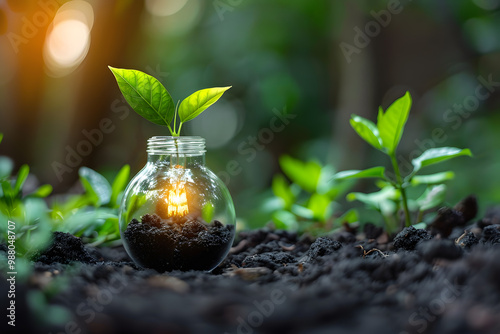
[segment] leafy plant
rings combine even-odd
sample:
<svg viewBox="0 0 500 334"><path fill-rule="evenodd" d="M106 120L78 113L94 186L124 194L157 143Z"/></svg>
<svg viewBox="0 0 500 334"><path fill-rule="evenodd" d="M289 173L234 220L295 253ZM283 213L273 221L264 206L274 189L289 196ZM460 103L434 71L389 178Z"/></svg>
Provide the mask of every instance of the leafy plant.
<svg viewBox="0 0 500 334"><path fill-rule="evenodd" d="M425 167L440 163L459 156L472 156L470 150L451 147L433 148L427 150L418 157L412 160L413 170L410 174L404 177L401 175L396 155L396 151L402 136L404 128L408 118L412 103L411 95L407 91L404 96L393 102L385 112L380 106L376 125L368 119L352 114L350 123L354 130L368 143L388 156L392 165L394 176L389 178L384 167L375 167L364 170L353 170L340 172L333 176L332 180L336 182L340 180L368 178L374 178L379 179L378 185L381 190L371 194L353 193L347 195L348 200L359 200L382 213L386 221L388 232L393 232L396 228L397 220L393 217L400 207L404 209L405 225L410 226L412 222L410 211L418 211L417 224L421 218L422 212L439 204L443 201L446 188L442 183L453 178L454 174L451 171L428 175L416 175ZM408 198L407 189L423 184L428 188L415 201Z"/></svg>
<svg viewBox="0 0 500 334"><path fill-rule="evenodd" d="M29 260L35 256L47 246L53 231L67 232L82 237L95 244L113 241L119 239L118 218L118 210L122 194L129 180L130 167L126 164L119 172L111 185L101 174L85 167L79 169L80 180L85 191L83 194L51 198L52 206L48 206L45 199L52 191L52 185L42 185L32 192L26 194L24 185L29 176L29 167L25 165L21 166L16 177L12 176L13 162L7 157L0 156L0 222L0 243L5 243L14 236L17 262L16 267L20 273L29 271ZM0 142L3 137L0 133Z"/></svg>
<svg viewBox="0 0 500 334"><path fill-rule="evenodd" d="M11 225L11 232L14 231L16 240L15 246L17 254L30 256L34 254L36 250L45 246L50 236L50 221L47 213L48 209L43 198L49 196L53 188L49 185L42 185L34 191L27 194L23 192L23 187L29 175L29 165L22 165L18 171L16 177L11 176L14 164L8 157L0 156L0 222L0 242L6 242L13 234L9 234L9 224ZM0 143L4 135L0 134ZM12 220L13 223L7 223Z"/></svg>
<svg viewBox="0 0 500 334"><path fill-rule="evenodd" d="M231 86L210 88L197 91L186 98L175 106L172 97L164 86L155 78L138 70L132 70L115 68L108 66L114 75L121 91L126 100L137 113L148 120L159 125L167 126L172 136L179 136L183 124L195 118L219 99ZM177 126L177 117L179 117L179 123Z"/></svg>
<svg viewBox="0 0 500 334"><path fill-rule="evenodd" d="M96 245L105 242L110 242L119 239L118 216L118 211L123 193L129 179L130 171L129 165L126 165L121 168L111 185L105 177L90 168L82 167L79 170L80 181L85 191L83 194L73 195L62 200L55 199L51 209L51 217L56 230L70 233L76 236L82 237Z"/></svg>
<svg viewBox="0 0 500 334"><path fill-rule="evenodd" d="M274 211L272 217L276 227L286 229L302 232L306 231L312 234L316 234L331 230L334 226L333 215L335 200L342 194L346 192L351 185L350 181L327 182L335 173L333 168L329 165L323 166L315 161L304 162L293 158L289 156L285 155L280 158L280 166L284 173L293 183L289 184L284 175L278 174L273 178L272 189L276 197L280 199L279 209ZM357 218L352 211L340 218L349 221Z"/></svg>

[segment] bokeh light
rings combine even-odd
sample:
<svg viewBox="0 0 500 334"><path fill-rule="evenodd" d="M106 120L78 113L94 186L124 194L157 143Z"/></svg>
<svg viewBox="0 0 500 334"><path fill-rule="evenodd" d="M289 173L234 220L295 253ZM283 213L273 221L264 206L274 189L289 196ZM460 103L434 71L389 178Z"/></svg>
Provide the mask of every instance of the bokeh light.
<svg viewBox="0 0 500 334"><path fill-rule="evenodd" d="M64 4L58 11L54 19L52 27L48 31L44 49L44 58L47 74L53 77L60 77L69 74L77 68L85 58L88 52L90 45L90 34L93 24L94 17L91 5L84 1L75 0Z"/></svg>
<svg viewBox="0 0 500 334"><path fill-rule="evenodd" d="M162 35L167 36L181 36L189 31L198 24L205 4L204 4L203 0L180 0L176 1L150 0L145 2L145 8L148 15L143 16L143 23L146 31L152 36L158 36Z"/></svg>
<svg viewBox="0 0 500 334"><path fill-rule="evenodd" d="M492 10L497 9L500 5L500 0L473 0L473 1L477 6L486 10Z"/></svg>
<svg viewBox="0 0 500 334"><path fill-rule="evenodd" d="M63 67L71 67L80 62L84 56L89 44L89 31L87 26L79 20L66 20L56 25L48 38L47 42L48 56L59 65Z"/></svg>
<svg viewBox="0 0 500 334"><path fill-rule="evenodd" d="M212 149L221 147L225 145L236 135L239 125L238 113L234 106L228 102L220 101L217 106L212 107L207 113L203 113L199 117L192 121L191 127L192 133L200 136L206 139L206 147Z"/></svg>
<svg viewBox="0 0 500 334"><path fill-rule="evenodd" d="M172 15L176 13L182 9L186 4L189 0L172 0L168 1L162 0L146 0L145 3L146 8L149 13L154 16L167 16Z"/></svg>

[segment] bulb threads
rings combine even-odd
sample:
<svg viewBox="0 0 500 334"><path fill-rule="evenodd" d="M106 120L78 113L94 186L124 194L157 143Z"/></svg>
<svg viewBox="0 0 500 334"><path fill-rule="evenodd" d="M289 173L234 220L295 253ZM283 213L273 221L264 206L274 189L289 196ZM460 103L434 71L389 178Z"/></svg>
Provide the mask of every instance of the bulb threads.
<svg viewBox="0 0 500 334"><path fill-rule="evenodd" d="M193 156L202 155L206 152L205 147L205 139L198 136L181 136L177 137L169 136L156 136L148 139L147 153L150 155L176 155Z"/></svg>

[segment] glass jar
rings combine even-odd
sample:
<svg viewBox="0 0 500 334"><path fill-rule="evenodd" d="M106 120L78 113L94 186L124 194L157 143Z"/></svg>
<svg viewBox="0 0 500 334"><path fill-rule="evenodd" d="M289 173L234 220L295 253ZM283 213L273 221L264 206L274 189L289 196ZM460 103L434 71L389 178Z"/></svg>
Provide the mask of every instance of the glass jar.
<svg viewBox="0 0 500 334"><path fill-rule="evenodd" d="M148 140L148 160L146 165L130 182L125 191L119 214L120 233L126 250L135 263L142 267L155 269L160 272L175 270L201 270L210 271L220 264L227 254L234 240L235 230L235 211L229 191L223 182L205 166L205 138L193 136L174 137L170 136L153 137Z"/></svg>

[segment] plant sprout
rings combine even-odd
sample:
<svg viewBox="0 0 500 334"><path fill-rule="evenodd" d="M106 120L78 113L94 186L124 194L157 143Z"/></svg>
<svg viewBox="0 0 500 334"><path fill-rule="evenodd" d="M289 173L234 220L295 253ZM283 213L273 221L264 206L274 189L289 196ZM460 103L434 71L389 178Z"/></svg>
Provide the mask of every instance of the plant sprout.
<svg viewBox="0 0 500 334"><path fill-rule="evenodd" d="M352 222L357 221L357 215L352 209L339 218L334 220L334 208L337 204L336 199L346 192L353 183L349 181L327 182L335 173L334 168L328 164L324 166L313 160L305 162L285 155L280 157L279 162L284 175L280 174L275 175L272 182L272 189L274 194L280 201L272 215L273 220L276 227L301 232L307 232L313 235L318 235L330 232L342 221ZM293 183L290 185L285 176Z"/></svg>
<svg viewBox="0 0 500 334"><path fill-rule="evenodd" d="M470 150L451 147L432 148L425 151L418 157L412 160L413 170L410 174L404 177L401 175L396 156L396 151L409 115L412 103L411 95L407 91L404 96L393 102L385 112L380 106L376 124L367 119L356 115L352 115L350 123L359 136L375 148L388 156L392 165L395 177L391 178L385 174L385 167L375 167L364 170L353 170L340 172L333 176L333 180L368 178L376 178L381 179L378 184L382 190L373 194L351 193L346 197L351 200L356 199L378 209L385 217L384 212L392 211L391 202L398 201L403 208L405 217L405 226L411 226L410 203L419 207L419 215L417 219L421 219L422 211L440 203L435 199L443 197L445 187L441 183L452 178L454 174L451 171L428 175L416 175L422 168L442 162L460 156L472 156ZM428 188L421 197L412 203L407 197L407 188L420 184L428 185ZM388 232L394 229L394 224L390 224L390 221L386 221Z"/></svg>
<svg viewBox="0 0 500 334"><path fill-rule="evenodd" d="M119 88L129 105L140 115L153 123L164 126L167 126L172 136L179 136L183 124L195 118L219 99L231 86L208 88L197 91L186 98L175 106L172 97L164 86L154 77L137 70L121 69L109 66L117 81ZM177 118L179 118L179 123L177 124Z"/></svg>

